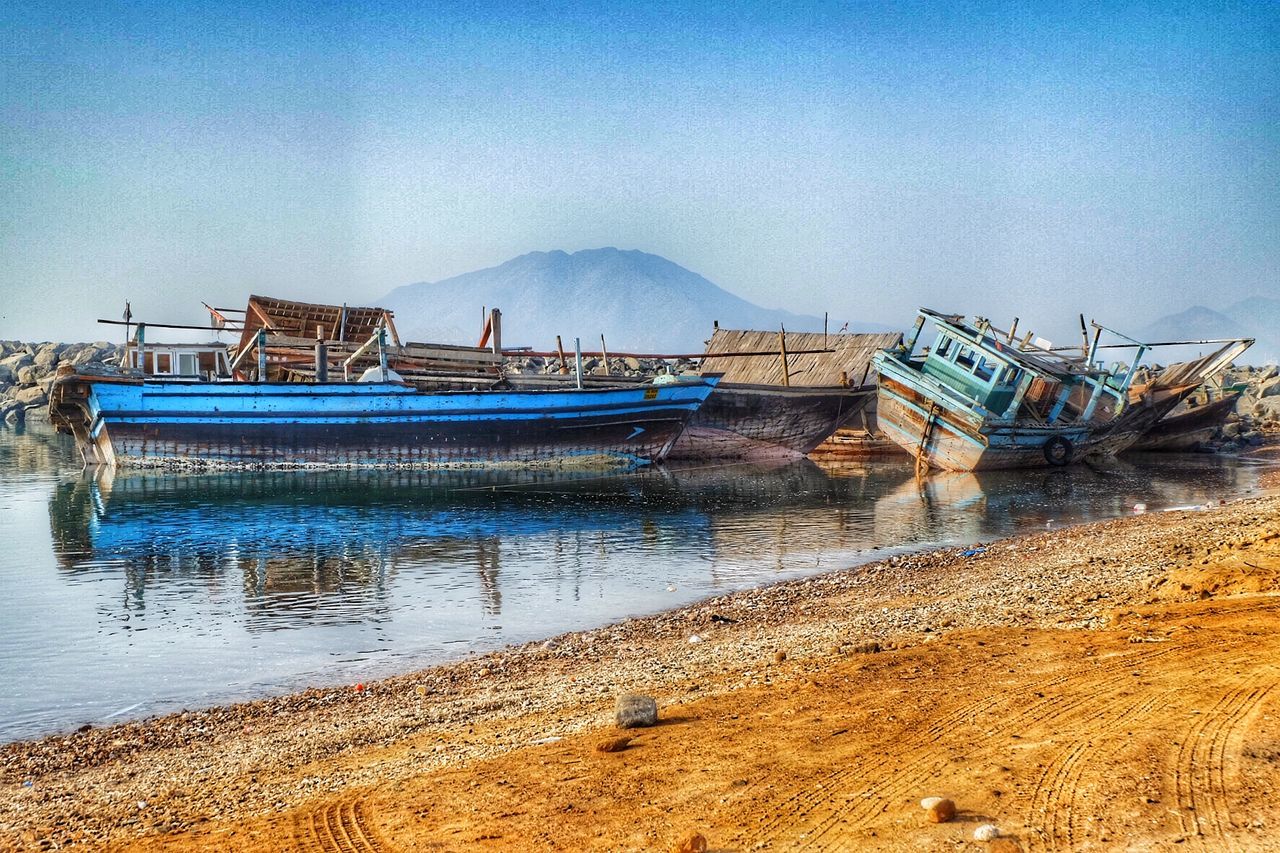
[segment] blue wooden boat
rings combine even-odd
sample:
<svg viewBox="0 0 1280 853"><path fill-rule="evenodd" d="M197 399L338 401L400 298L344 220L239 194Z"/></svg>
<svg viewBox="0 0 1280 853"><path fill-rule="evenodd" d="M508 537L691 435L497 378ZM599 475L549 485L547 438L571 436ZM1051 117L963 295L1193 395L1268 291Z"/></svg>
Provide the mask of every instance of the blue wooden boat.
<svg viewBox="0 0 1280 853"><path fill-rule="evenodd" d="M368 468L535 465L643 464L663 460L688 420L713 390L719 377L629 387L546 390L433 391L393 381L297 383L259 382L159 381L143 378L70 374L57 380L50 391L51 420L63 431L73 435L87 464L145 467L345 467Z"/></svg>

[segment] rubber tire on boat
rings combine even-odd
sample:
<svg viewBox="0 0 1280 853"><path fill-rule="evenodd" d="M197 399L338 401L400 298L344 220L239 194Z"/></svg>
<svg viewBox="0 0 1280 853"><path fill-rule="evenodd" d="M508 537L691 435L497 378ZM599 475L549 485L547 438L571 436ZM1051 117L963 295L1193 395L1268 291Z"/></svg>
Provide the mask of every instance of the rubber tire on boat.
<svg viewBox="0 0 1280 853"><path fill-rule="evenodd" d="M1067 465L1071 460L1074 448L1070 440L1062 436L1053 436L1046 441L1042 448L1045 459L1050 465L1059 466Z"/></svg>

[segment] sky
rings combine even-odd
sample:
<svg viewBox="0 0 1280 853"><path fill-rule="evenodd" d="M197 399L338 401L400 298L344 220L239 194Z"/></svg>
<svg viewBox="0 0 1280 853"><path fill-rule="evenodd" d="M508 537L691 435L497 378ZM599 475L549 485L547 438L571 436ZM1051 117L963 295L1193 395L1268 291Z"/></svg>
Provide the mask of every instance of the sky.
<svg viewBox="0 0 1280 853"><path fill-rule="evenodd" d="M249 293L366 305L407 282L439 280L538 250L616 247L659 253L758 305L907 326L918 305L1069 329L1080 312L1120 328L1196 304L1225 305L1251 295L1280 296L1280 9L1276 3L790 3L744 4L206 3L2 4L0 19L0 339L75 340L121 336L94 319L119 317L129 299L135 317L153 322L205 323L201 302L242 307Z"/></svg>

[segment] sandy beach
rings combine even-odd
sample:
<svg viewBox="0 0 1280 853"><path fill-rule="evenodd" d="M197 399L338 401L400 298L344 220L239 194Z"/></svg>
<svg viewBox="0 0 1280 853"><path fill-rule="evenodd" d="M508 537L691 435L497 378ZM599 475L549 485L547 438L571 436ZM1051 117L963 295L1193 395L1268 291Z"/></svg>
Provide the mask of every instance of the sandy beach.
<svg viewBox="0 0 1280 853"><path fill-rule="evenodd" d="M678 610L523 646L374 683L326 689L7 745L0 750L0 847L5 849L276 850L640 850L697 849L696 832L712 850L1265 849L1280 830L1273 803L1280 779L1280 497L1266 495L1225 505L1141 515L957 549L912 555L717 598ZM653 696L661 712L658 726L618 731L613 722L615 699L626 692ZM930 796L951 797L959 812L954 822L929 824L918 801ZM994 824L1002 837L993 843L972 840L980 824ZM623 735L632 739L617 752L599 748Z"/></svg>

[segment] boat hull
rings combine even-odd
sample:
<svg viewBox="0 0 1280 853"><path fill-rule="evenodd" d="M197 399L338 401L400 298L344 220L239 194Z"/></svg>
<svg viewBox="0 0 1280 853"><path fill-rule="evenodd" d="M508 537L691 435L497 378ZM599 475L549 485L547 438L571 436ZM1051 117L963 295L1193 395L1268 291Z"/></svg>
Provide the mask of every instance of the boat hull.
<svg viewBox="0 0 1280 853"><path fill-rule="evenodd" d="M1239 395L1234 394L1187 411L1166 416L1136 442L1130 449L1138 451L1153 451L1174 452L1195 450L1205 443L1212 440L1225 423L1227 418L1235 409Z"/></svg>
<svg viewBox="0 0 1280 853"><path fill-rule="evenodd" d="M823 387L799 388L738 383L721 383L691 419L670 452L671 459L733 459L756 460L799 458L810 452L840 426L858 413L873 397L873 386L847 389Z"/></svg>
<svg viewBox="0 0 1280 853"><path fill-rule="evenodd" d="M553 465L640 464L661 460L714 385L714 381L628 388L540 391L423 392L394 383L193 383L104 381L75 376L56 387L51 403L55 422L65 421L76 436L87 462L130 467L340 467L379 468L487 465ZM81 409L80 425L67 411Z"/></svg>
<svg viewBox="0 0 1280 853"><path fill-rule="evenodd" d="M1095 429L1085 424L1046 426L1036 424L994 422L976 411L966 399L949 397L944 393L931 394L908 379L912 373L893 358L878 359L877 418L881 431L918 460L917 464L949 471L972 471L1043 467L1066 464L1081 459L1090 449ZM1065 447L1066 453L1055 459L1051 447Z"/></svg>

